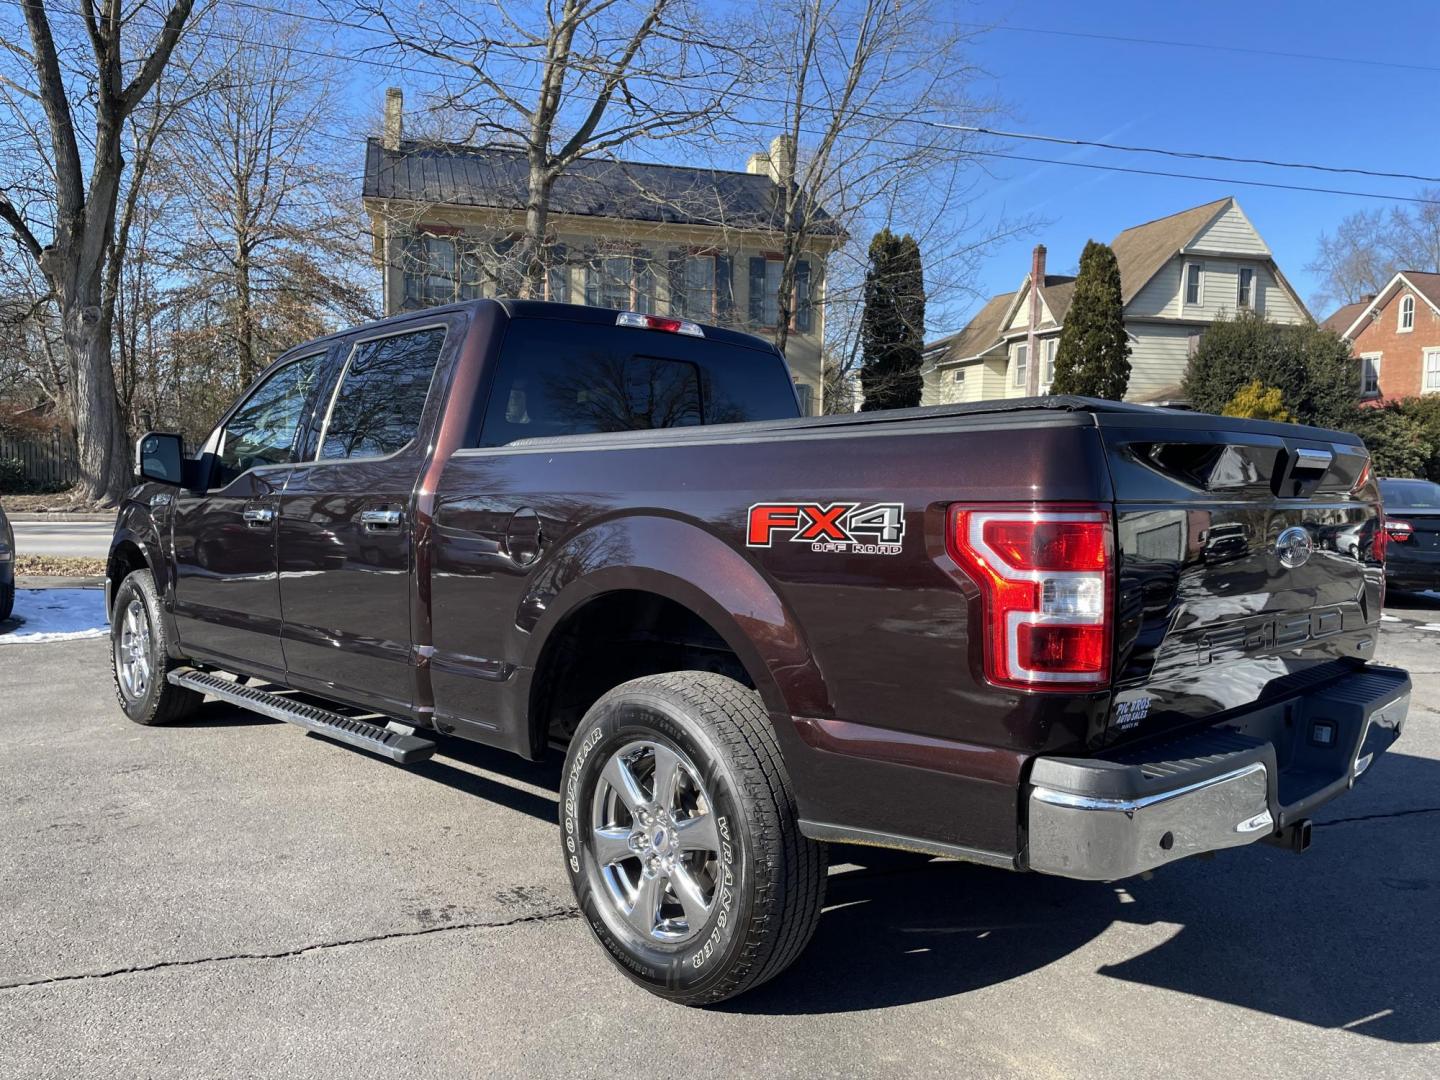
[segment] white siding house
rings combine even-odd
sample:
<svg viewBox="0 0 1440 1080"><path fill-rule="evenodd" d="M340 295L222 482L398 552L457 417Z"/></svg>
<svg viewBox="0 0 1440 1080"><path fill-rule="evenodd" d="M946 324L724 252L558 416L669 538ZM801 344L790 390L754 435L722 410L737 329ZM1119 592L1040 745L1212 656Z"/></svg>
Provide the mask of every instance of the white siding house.
<svg viewBox="0 0 1440 1080"><path fill-rule="evenodd" d="M1278 267L1269 248L1232 196L1120 232L1111 245L1120 266L1125 323L1131 346L1131 376L1126 398L1140 402L1177 399L1190 355L1207 324L1245 309L1254 309L1273 322L1289 323L1311 322L1311 316ZM1016 291L993 297L963 331L927 345L923 404L1025 396L1032 306L1036 310L1035 349L1041 365L1040 391L1048 392L1054 351L1074 291L1073 279L1046 274L1044 245L1036 247L1031 269Z"/></svg>

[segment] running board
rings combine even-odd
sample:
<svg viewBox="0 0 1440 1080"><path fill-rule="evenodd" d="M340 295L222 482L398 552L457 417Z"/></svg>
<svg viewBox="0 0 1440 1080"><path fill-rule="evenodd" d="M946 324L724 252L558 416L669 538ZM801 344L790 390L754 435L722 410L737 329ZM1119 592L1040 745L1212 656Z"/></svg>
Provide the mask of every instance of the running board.
<svg viewBox="0 0 1440 1080"><path fill-rule="evenodd" d="M381 725L348 717L326 709L294 701L286 696L244 685L186 666L168 673L169 682L219 699L256 713L297 725L318 735L374 753L400 764L411 764L430 759L436 748L435 743L415 735L399 733Z"/></svg>

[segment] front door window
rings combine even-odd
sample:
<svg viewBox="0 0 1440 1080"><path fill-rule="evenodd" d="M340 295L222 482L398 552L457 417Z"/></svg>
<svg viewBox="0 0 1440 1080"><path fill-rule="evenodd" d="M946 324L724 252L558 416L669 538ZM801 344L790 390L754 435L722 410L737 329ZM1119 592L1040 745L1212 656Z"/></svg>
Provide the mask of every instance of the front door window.
<svg viewBox="0 0 1440 1080"><path fill-rule="evenodd" d="M223 487L251 468L292 462L297 431L304 417L304 408L323 366L324 353L317 353L286 364L269 375L231 416L224 427L217 453L215 484Z"/></svg>

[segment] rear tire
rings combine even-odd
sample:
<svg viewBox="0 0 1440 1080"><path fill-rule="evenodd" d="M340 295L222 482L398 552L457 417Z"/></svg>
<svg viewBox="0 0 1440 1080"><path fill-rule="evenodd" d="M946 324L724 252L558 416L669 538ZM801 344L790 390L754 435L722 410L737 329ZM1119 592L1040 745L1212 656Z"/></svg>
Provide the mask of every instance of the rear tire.
<svg viewBox="0 0 1440 1080"><path fill-rule="evenodd" d="M170 658L162 609L150 570L137 570L126 577L116 591L111 612L112 672L118 702L127 716L135 723L150 726L175 722L192 714L204 699L200 692L170 684L166 675L181 664Z"/></svg>
<svg viewBox="0 0 1440 1080"><path fill-rule="evenodd" d="M567 871L586 922L609 956L628 977L652 993L686 1005L711 1005L751 989L780 973L799 956L813 934L822 908L826 873L825 847L800 834L794 797L772 726L758 695L734 680L710 672L686 671L636 679L611 690L590 708L571 742L563 775L562 842Z"/></svg>

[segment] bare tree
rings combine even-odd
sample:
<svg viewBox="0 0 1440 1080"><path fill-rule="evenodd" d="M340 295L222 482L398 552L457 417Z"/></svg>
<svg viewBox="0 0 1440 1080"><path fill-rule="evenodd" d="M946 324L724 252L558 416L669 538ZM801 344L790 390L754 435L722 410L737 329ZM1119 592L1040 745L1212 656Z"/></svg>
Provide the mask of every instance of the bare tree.
<svg viewBox="0 0 1440 1080"><path fill-rule="evenodd" d="M1440 187L1419 191L1414 207L1396 207L1389 211L1359 211L1343 218L1332 233L1321 233L1315 259L1305 268L1319 277L1320 285L1311 298L1313 307L1323 309L1337 303L1358 302L1363 296L1379 292L1398 269L1440 272Z"/></svg>
<svg viewBox="0 0 1440 1080"><path fill-rule="evenodd" d="M184 282L187 303L211 302L222 317L213 328L222 338L221 349L233 359L226 381L236 389L249 383L274 353L323 328L326 314L351 322L377 317L374 289L368 284L368 256L353 203L353 170L338 165L333 137L342 128L336 107L339 72L306 47L303 24L241 10L211 22L213 42L196 64L196 78L209 89L179 114L157 160L167 194L173 266Z"/></svg>
<svg viewBox="0 0 1440 1080"><path fill-rule="evenodd" d="M111 354L113 288L125 256L126 233L116 227L127 163L138 171L144 159L126 162L124 143L126 125L160 79L191 16L195 0L174 0L156 30L145 31L153 0L139 0L128 7L118 0L80 0L84 39L56 38L44 0L20 0L29 40L28 49L6 38L4 45L16 73L4 75L9 112L20 125L36 134L35 157L41 165L0 181L0 215L43 274L55 298L67 354L81 477L78 494L84 501L113 503L131 482L125 431L117 404ZM125 48L134 38L142 42L138 49ZM43 123L37 123L34 109L43 114Z"/></svg>
<svg viewBox="0 0 1440 1080"><path fill-rule="evenodd" d="M443 0L425 7L377 2L362 3L359 9L389 32L401 53L441 61L449 72L430 107L466 118L468 141L507 145L523 150L528 168L524 193L525 229L519 245L510 255L521 266L524 295L542 296L548 223L555 182L580 158L615 154L628 144L692 135L713 125L727 111L727 92L742 83L749 68L748 51L733 33L708 35L691 0L535 0L531 2Z"/></svg>
<svg viewBox="0 0 1440 1080"><path fill-rule="evenodd" d="M926 0L784 0L767 10L765 52L775 60L763 90L782 110L783 135L770 154L770 170L781 190L779 316L775 336L777 347L786 348L795 302L796 267L811 241L825 232L867 233L889 224L913 232L928 251L936 245L918 226L941 223L965 185L956 183L955 170L966 161L977 137L962 128L995 111L989 103L969 97L974 69L965 59L968 36L943 17L949 5ZM863 279L863 244L854 259Z"/></svg>

